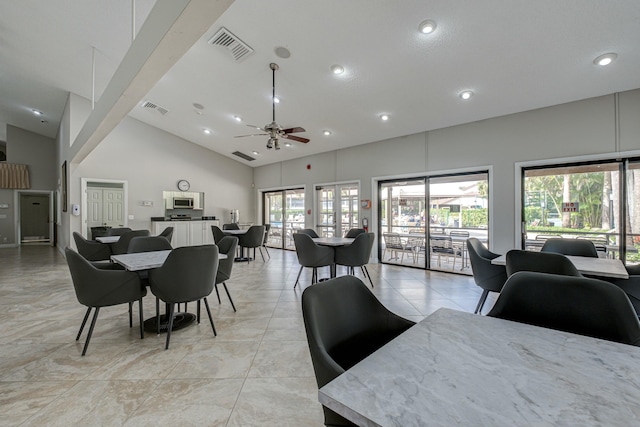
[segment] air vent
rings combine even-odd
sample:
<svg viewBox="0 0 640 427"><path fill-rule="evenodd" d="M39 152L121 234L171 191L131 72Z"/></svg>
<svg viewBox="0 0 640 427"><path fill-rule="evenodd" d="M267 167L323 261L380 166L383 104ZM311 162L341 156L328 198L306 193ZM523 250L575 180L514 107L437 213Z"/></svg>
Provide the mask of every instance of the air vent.
<svg viewBox="0 0 640 427"><path fill-rule="evenodd" d="M170 111L167 109L147 100L143 102L142 107L142 108L156 111L163 115L164 115Z"/></svg>
<svg viewBox="0 0 640 427"><path fill-rule="evenodd" d="M249 161L253 161L256 159L248 155L238 151L231 153L245 160Z"/></svg>
<svg viewBox="0 0 640 427"><path fill-rule="evenodd" d="M239 62L254 52L254 50L224 27L221 28L208 42L210 44L216 46L222 46L230 51L235 61Z"/></svg>

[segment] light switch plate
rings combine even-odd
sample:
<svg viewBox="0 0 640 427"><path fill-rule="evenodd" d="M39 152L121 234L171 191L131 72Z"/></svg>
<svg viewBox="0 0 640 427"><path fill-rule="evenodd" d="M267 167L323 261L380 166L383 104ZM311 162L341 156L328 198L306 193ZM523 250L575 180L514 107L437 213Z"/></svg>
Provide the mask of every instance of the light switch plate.
<svg viewBox="0 0 640 427"><path fill-rule="evenodd" d="M129 216L128 214L128 219L130 220L134 220L134 215L130 214Z"/></svg>
<svg viewBox="0 0 640 427"><path fill-rule="evenodd" d="M3 209L7 209L9 208L9 204L7 203L0 203L0 208Z"/></svg>

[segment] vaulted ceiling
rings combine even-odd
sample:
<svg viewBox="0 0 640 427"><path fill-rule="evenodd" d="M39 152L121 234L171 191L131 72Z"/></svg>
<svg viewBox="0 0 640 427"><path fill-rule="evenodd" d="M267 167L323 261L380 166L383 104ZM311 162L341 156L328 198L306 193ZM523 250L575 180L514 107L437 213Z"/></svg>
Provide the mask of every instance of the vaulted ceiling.
<svg viewBox="0 0 640 427"><path fill-rule="evenodd" d="M636 0L516 0L481 0L470 2L435 0L374 1L370 0L276 0L264 1L236 0L209 30L150 91L129 114L139 120L251 166L256 166L341 148L627 90L640 88L640 3ZM152 0L83 0L22 0L2 3L0 14L0 140L6 123L55 138L68 91L91 99L93 87L97 101L131 43L133 10L137 30L156 3ZM261 132L246 125L263 126L271 122L272 61L280 66L276 74L276 121L284 128L302 126L306 131L295 135L312 140L306 145L295 141L279 150L266 150L267 136L234 137ZM238 60L228 48L208 43L223 27L247 53ZM615 61L605 67L594 64L594 58L607 53L616 53ZM418 30L424 20L434 21L436 30L427 35ZM233 155L237 150L257 159L249 162ZM343 74L333 74L332 65L343 66ZM468 90L474 93L467 101L458 96ZM91 72L95 57L95 86Z"/></svg>

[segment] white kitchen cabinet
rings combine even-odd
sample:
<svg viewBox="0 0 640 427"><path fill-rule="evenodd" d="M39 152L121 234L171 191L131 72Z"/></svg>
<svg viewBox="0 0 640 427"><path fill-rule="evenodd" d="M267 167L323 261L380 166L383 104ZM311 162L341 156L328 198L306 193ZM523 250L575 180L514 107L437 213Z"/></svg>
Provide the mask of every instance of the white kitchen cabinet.
<svg viewBox="0 0 640 427"><path fill-rule="evenodd" d="M157 235L167 227L174 227L171 243L173 247L190 246L194 246L206 244L214 244L213 234L210 227L213 225L219 226L219 220L196 221L153 221L152 224L153 235Z"/></svg>

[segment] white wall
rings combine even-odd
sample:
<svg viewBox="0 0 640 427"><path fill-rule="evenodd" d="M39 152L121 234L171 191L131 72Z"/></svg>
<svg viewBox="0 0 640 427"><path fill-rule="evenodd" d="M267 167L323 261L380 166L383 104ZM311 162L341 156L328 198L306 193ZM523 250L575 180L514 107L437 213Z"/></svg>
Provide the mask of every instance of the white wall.
<svg viewBox="0 0 640 427"><path fill-rule="evenodd" d="M256 168L253 173L257 189L306 184L306 208L313 208L313 184L359 179L361 183L361 199L375 199L371 185L372 178L400 176L410 174L442 172L488 166L492 168L492 204L490 212L493 228L492 248L500 253L514 247L516 209L515 186L515 162L606 154L640 149L640 89L615 95L610 95L406 136ZM370 212L363 212L362 216L374 217L375 205ZM307 226L313 225L313 219L307 216ZM306 169L307 164L311 164L311 170Z"/></svg>
<svg viewBox="0 0 640 427"><path fill-rule="evenodd" d="M243 221L253 221L252 179L253 175L251 168L166 132L126 117L84 161L74 166L70 176L71 199L69 204L81 204L80 178L92 178L122 180L128 181L128 200L129 212L135 219L128 224L132 229L150 228L150 217L164 216L163 191L177 191L176 183L180 178L190 181L192 191L205 193L204 215L217 217L226 220L230 209L234 208L240 210ZM71 231L81 231L80 217L71 217ZM142 201L153 201L153 207L142 206Z"/></svg>

